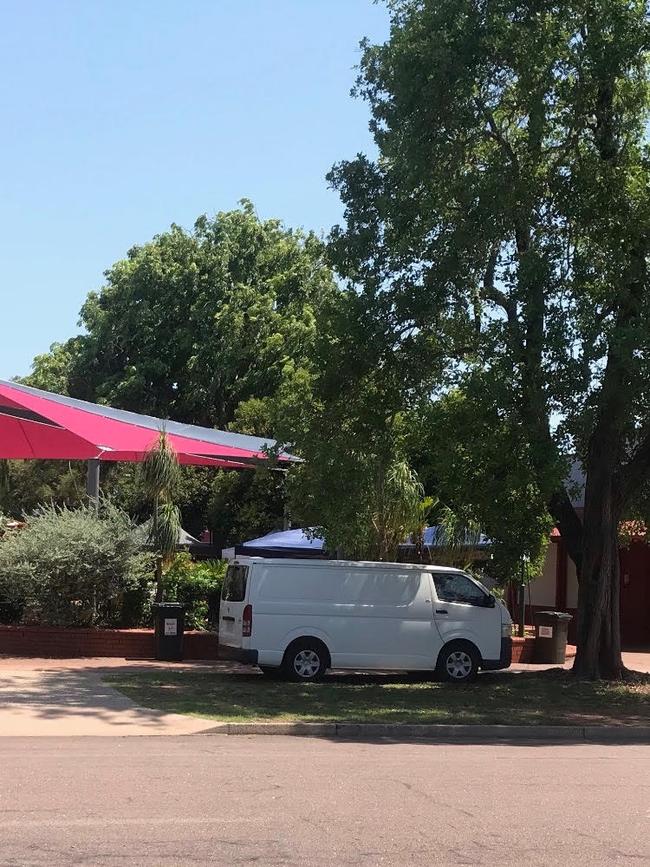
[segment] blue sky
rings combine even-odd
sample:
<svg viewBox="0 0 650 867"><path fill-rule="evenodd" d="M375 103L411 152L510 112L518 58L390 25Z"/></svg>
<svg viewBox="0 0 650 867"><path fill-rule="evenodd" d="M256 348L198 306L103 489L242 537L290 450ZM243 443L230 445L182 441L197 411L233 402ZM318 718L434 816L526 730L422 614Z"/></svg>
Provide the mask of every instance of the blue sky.
<svg viewBox="0 0 650 867"><path fill-rule="evenodd" d="M389 28L385 7L366 0L109 0L7 0L0 7L0 109L3 131L0 143L0 304L2 315L0 379L26 373L34 355L77 332L78 311L88 291L102 286L102 272L134 243L144 242L173 222L190 227L197 215L235 207L240 197L252 198L261 216L278 216L289 225L325 231L342 216L339 200L323 179L332 162L372 149L366 105L349 97L362 36L383 42Z"/></svg>

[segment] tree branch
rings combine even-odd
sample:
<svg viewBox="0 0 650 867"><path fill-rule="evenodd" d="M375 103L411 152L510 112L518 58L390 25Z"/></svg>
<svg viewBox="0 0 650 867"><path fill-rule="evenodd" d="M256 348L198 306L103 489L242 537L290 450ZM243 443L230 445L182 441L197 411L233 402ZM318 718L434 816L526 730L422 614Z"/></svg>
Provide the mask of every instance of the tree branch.
<svg viewBox="0 0 650 867"><path fill-rule="evenodd" d="M549 503L549 512L554 519L564 541L568 553L575 565L577 574L580 580L582 553L582 543L583 525L565 489L561 488L553 495Z"/></svg>
<svg viewBox="0 0 650 867"><path fill-rule="evenodd" d="M476 99L475 103L478 109L483 115L487 123L489 129L488 136L498 143L509 160L516 173L519 173L519 163L516 155L510 143L497 123L491 110L480 99Z"/></svg>
<svg viewBox="0 0 650 867"><path fill-rule="evenodd" d="M629 501L644 483L650 473L650 432L648 432L643 439L632 456L628 461L620 470L618 474L619 478L619 489L621 493L621 497L624 504L628 503Z"/></svg>
<svg viewBox="0 0 650 867"><path fill-rule="evenodd" d="M486 267L481 294L484 300L489 301L499 306L506 312L509 323L512 325L516 324L517 318L516 302L504 292L495 286L494 280L500 247L500 242L495 242L491 248Z"/></svg>

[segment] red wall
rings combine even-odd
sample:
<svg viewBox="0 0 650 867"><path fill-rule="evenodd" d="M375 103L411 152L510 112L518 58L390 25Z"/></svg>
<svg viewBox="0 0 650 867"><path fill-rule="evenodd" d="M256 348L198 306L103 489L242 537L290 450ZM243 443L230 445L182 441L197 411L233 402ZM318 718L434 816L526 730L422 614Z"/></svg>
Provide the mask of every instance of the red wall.
<svg viewBox="0 0 650 867"><path fill-rule="evenodd" d="M141 629L126 630L90 629L69 629L53 627L25 626L0 626L0 653L13 656L70 658L81 657L107 657L152 659L155 655L154 635L153 630ZM184 636L184 659L217 659L217 633L187 631Z"/></svg>
<svg viewBox="0 0 650 867"><path fill-rule="evenodd" d="M632 646L647 646L650 642L650 546L644 542L634 541L627 548L621 549L620 555L621 571L621 630L623 643Z"/></svg>
<svg viewBox="0 0 650 867"><path fill-rule="evenodd" d="M512 645L512 663L528 663L532 661L533 654L534 638L524 638L514 637Z"/></svg>
<svg viewBox="0 0 650 867"><path fill-rule="evenodd" d="M0 626L0 654L23 657L62 658L93 657L107 657L145 659L154 659L154 630L138 629L128 630L76 629L30 626ZM184 660L217 659L217 633L192 631L184 633ZM513 643L512 663L531 662L534 640L530 637L525 639L514 637Z"/></svg>

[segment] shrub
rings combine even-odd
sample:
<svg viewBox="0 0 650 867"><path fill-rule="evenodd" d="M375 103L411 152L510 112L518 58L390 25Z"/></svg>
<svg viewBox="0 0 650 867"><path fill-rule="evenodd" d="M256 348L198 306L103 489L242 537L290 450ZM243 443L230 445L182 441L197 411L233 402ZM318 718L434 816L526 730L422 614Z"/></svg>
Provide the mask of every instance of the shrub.
<svg viewBox="0 0 650 867"><path fill-rule="evenodd" d="M25 529L6 533L0 541L0 601L9 609L20 609L24 621L62 626L121 626L126 599L134 608L133 596L137 597L138 619L149 616L153 559L134 532L134 525L129 516L108 502L104 502L99 515L90 507L69 508L52 506L42 507L26 519Z"/></svg>
<svg viewBox="0 0 650 867"><path fill-rule="evenodd" d="M166 600L179 602L185 604L185 623L187 629L205 629L215 625L218 620L219 604L223 581L227 567L227 561L192 561L188 553L177 554L165 575L164 582Z"/></svg>

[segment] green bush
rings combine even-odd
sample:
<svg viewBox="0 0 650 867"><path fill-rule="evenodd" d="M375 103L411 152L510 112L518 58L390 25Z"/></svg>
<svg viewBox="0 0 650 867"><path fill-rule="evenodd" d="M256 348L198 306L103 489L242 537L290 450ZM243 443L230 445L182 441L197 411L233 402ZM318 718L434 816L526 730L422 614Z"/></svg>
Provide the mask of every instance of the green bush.
<svg viewBox="0 0 650 867"><path fill-rule="evenodd" d="M192 561L188 553L177 554L165 575L164 582L166 601L175 601L185 604L185 624L187 629L207 629L216 625L218 618L221 590L227 567L227 561Z"/></svg>
<svg viewBox="0 0 650 867"><path fill-rule="evenodd" d="M89 507L70 508L53 506L42 507L26 519L26 527L20 531L6 532L0 541L0 602L6 610L20 612L22 621L61 626L113 626L130 625L150 617L153 559L135 532L130 516L105 501L98 515Z"/></svg>

